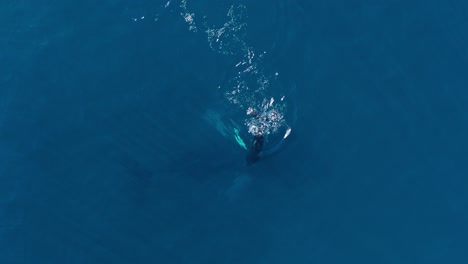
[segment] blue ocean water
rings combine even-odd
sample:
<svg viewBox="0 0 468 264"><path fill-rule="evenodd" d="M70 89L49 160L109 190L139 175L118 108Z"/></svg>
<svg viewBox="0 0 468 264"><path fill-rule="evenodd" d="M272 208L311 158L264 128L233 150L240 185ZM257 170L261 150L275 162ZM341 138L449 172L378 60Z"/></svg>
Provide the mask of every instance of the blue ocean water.
<svg viewBox="0 0 468 264"><path fill-rule="evenodd" d="M466 68L468 60L467 4L460 1L215 1L122 1L5 1L0 2L0 251L0 263L410 263L466 263L468 242L468 165L468 97ZM245 150L236 142L234 128L249 145L245 113L246 107L258 107L272 98L292 131L282 148L251 166L245 166Z"/></svg>

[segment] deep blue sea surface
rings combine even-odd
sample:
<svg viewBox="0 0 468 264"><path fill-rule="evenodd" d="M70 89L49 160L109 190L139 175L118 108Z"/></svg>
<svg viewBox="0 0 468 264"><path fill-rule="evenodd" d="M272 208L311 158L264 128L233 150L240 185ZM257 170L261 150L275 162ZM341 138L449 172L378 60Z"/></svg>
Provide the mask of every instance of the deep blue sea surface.
<svg viewBox="0 0 468 264"><path fill-rule="evenodd" d="M468 263L468 2L449 0L384 1L226 0L114 0L104 1L4 0L0 2L0 264L13 263L253 263L258 264L315 263ZM256 128L269 131L259 162L246 166L246 153ZM253 123L256 119L246 114L249 109L277 114L279 121L264 127ZM288 128L292 132L282 141Z"/></svg>

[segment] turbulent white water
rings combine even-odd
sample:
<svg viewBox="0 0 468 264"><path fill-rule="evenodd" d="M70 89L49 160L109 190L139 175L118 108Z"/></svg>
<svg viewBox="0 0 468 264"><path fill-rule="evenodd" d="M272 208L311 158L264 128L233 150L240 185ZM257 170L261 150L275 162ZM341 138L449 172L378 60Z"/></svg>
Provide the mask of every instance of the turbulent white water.
<svg viewBox="0 0 468 264"><path fill-rule="evenodd" d="M247 7L243 5L233 5L227 10L225 22L218 25L212 25L209 17L192 12L190 5L186 0L169 0L163 5L163 9L169 9L174 13L179 14L187 24L190 31L196 34L206 34L208 45L214 52L239 60L230 69L226 69L227 75L225 81L216 88L222 93L227 103L231 105L230 110L209 109L203 118L214 126L223 136L234 138L244 149L249 140L248 135L266 135L265 141L271 144L273 139L269 135L281 134L281 137L274 137L284 139L292 131L286 119L288 108L286 92L279 79L279 73L274 71L267 71L265 59L268 54L264 51L257 51L246 42L247 28ZM259 113L255 115L248 115L252 112Z"/></svg>
<svg viewBox="0 0 468 264"><path fill-rule="evenodd" d="M227 14L227 21L220 27L207 27L206 31L207 33L209 46L215 51L219 53L238 57L240 59L229 72L225 82L218 87L230 104L244 112L241 123L245 126L248 133L252 135L266 135L278 133L287 133L286 137L291 131L285 117L287 109L287 104L279 80L279 73L275 72L270 73L265 70L265 61L266 52L262 52L258 53L245 42L245 38L247 27L245 20L247 11L245 6L239 5L230 8ZM256 116L248 114L252 112L258 113Z"/></svg>

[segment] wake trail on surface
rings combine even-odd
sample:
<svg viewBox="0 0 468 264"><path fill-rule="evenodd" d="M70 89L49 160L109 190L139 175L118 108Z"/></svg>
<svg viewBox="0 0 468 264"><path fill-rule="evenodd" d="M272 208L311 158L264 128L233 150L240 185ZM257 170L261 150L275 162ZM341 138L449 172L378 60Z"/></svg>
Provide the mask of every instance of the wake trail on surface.
<svg viewBox="0 0 468 264"><path fill-rule="evenodd" d="M295 88L290 85L283 85L279 77L279 73L271 70L266 51L257 51L246 42L247 28L247 7L242 4L232 5L227 11L224 22L219 25L212 25L207 16L193 12L187 0L169 0L162 7L163 9L179 15L188 26L188 30L196 34L205 34L210 50L236 61L231 68L226 69L225 80L215 90L223 97L222 102L217 102L204 113L203 118L210 125L222 136L231 140L243 149L248 150L253 137L261 134L264 138L264 150L259 155L263 157L272 155L282 149L290 134L295 120L288 119L291 115L290 96ZM252 111L259 112L258 116L249 115Z"/></svg>

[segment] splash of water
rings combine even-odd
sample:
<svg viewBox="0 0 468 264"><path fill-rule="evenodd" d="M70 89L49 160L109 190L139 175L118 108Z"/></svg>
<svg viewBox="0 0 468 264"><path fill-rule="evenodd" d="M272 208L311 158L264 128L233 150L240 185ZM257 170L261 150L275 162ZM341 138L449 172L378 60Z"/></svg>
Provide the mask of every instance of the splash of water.
<svg viewBox="0 0 468 264"><path fill-rule="evenodd" d="M257 135L262 134L266 136L280 132L290 134L291 130L286 120L287 103L278 79L279 73L267 73L265 69L265 60L266 52L256 52L245 40L247 32L247 9L245 5L234 5L230 7L226 15L226 22L219 26L209 25L208 20L205 16L199 16L192 12L186 0L169 0L162 8L167 9L172 8L171 11L177 11L188 25L190 31L196 33L205 32L209 47L217 53L234 57L239 59L231 71L226 81L218 87L220 91L229 103L244 113L244 117L229 118L232 122L237 123L234 127L238 130L229 132L238 143L243 130L245 134ZM226 127L232 127L217 120L216 129L223 135L227 134ZM249 115L249 111L254 111L260 113L255 116ZM246 127L239 132L238 123L242 124ZM203 30L199 30L200 24ZM212 117L214 113L208 113Z"/></svg>

